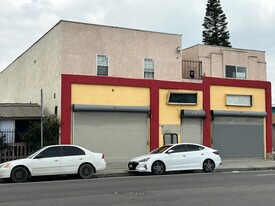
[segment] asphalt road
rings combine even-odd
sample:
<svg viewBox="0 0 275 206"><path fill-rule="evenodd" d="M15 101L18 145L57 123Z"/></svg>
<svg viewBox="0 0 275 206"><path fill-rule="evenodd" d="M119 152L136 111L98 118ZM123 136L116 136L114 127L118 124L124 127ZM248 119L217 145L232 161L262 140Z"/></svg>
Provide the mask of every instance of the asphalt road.
<svg viewBox="0 0 275 206"><path fill-rule="evenodd" d="M0 206L16 206L19 205L38 206L65 206L74 205L72 206L97 205L101 206L128 205L164 205L168 206L181 205L187 206L198 205L209 205L213 206L218 205L224 206L231 205L255 206L274 205L275 199L275 171L256 171L252 172L216 173L209 174L201 173L188 173L157 176L134 176L110 178L97 178L88 180L74 179L70 180L46 181L38 181L27 183L16 184L12 183L0 183Z"/></svg>

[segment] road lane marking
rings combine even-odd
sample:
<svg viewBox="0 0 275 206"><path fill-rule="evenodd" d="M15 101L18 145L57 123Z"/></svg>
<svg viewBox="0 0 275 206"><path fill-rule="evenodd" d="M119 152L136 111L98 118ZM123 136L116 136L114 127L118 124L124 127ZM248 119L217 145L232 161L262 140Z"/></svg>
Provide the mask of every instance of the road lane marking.
<svg viewBox="0 0 275 206"><path fill-rule="evenodd" d="M275 176L275 174L258 174L257 176L261 177L264 176Z"/></svg>

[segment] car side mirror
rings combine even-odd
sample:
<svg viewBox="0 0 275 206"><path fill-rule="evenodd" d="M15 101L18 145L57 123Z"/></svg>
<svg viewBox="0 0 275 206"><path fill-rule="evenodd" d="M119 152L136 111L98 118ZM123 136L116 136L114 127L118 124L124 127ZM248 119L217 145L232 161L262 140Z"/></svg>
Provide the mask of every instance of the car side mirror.
<svg viewBox="0 0 275 206"><path fill-rule="evenodd" d="M43 158L42 154L38 154L35 158L35 159L39 159Z"/></svg>
<svg viewBox="0 0 275 206"><path fill-rule="evenodd" d="M174 152L175 151L171 149L171 151L170 149L167 153L169 154Z"/></svg>

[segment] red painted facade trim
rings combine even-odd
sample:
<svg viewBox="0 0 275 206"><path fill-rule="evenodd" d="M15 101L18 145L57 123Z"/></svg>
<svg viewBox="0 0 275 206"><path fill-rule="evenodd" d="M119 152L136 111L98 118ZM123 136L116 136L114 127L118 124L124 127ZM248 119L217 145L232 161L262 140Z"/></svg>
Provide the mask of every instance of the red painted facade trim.
<svg viewBox="0 0 275 206"><path fill-rule="evenodd" d="M155 148L159 147L159 90L157 86L154 86L150 88L150 109L151 113L150 124L150 151L154 150Z"/></svg>
<svg viewBox="0 0 275 206"><path fill-rule="evenodd" d="M210 147L212 143L211 136L210 89L211 85L230 86L254 88L261 88L265 89L266 101L266 110L267 114L266 121L266 149L267 153L272 152L272 119L271 96L271 86L270 82L245 80L227 79L204 77L202 83L175 82L154 80L136 79L109 77L91 76L73 75L63 74L61 78L61 125L61 144L71 143L72 129L71 87L73 83L80 84L109 85L120 86L146 87L150 89L150 108L151 112L150 125L150 150L152 150L159 146L159 89L175 89L203 91L203 108L206 113L206 117L203 121L203 144Z"/></svg>
<svg viewBox="0 0 275 206"><path fill-rule="evenodd" d="M262 81L247 80L227 79L217 78L207 77L203 77L203 82L205 90L204 95L204 109L206 113L206 118L204 124L204 143L206 146L211 145L211 135L210 137L211 132L209 132L211 129L211 119L208 120L208 116L210 115L210 86L212 85L225 86L231 86L249 88L256 88L265 89L265 102L267 115L266 118L266 125L265 123L266 129L266 152L271 154L272 150L272 109L271 88L271 84L270 82Z"/></svg>
<svg viewBox="0 0 275 206"><path fill-rule="evenodd" d="M70 144L71 142L71 115L72 117L71 110L72 112L71 105L71 83L72 83L70 79L68 79L62 75L61 78L61 140L61 144Z"/></svg>
<svg viewBox="0 0 275 206"><path fill-rule="evenodd" d="M188 83L174 82L153 80L133 79L110 77L88 76L76 75L72 75L62 74L61 99L61 109L62 107L61 116L61 124L62 122L61 130L61 144L71 144L72 128L72 119L71 96L71 88L72 84L83 84L106 85L123 86L144 87L150 89L150 109L151 113L150 124L150 150L156 149L159 145L159 89L175 89L198 90L202 90L202 84L194 83Z"/></svg>
<svg viewBox="0 0 275 206"><path fill-rule="evenodd" d="M267 114L266 121L266 152L268 153L272 153L273 150L272 145L272 111L272 103L271 88L271 84L270 82L266 82L266 88L265 92L266 100L266 110Z"/></svg>
<svg viewBox="0 0 275 206"><path fill-rule="evenodd" d="M205 111L205 115L206 115L203 121L203 144L206 146L211 147L212 142L211 135L212 134L211 129L211 120L210 103L210 79L208 78L204 78L203 81L203 110Z"/></svg>

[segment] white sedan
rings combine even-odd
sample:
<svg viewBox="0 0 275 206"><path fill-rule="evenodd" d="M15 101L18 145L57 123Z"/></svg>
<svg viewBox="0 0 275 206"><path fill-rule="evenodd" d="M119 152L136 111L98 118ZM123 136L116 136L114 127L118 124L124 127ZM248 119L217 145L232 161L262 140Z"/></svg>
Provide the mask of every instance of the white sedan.
<svg viewBox="0 0 275 206"><path fill-rule="evenodd" d="M94 172L95 174L97 170L102 170L106 168L106 164L103 153L95 153L88 150L82 147L74 145L53 145L44 147L33 154L26 158L11 161L0 164L0 178L10 178L14 182L25 182L31 179L32 176L62 175L71 174L79 174L80 177L86 179L91 178Z"/></svg>
<svg viewBox="0 0 275 206"><path fill-rule="evenodd" d="M140 172L151 172L154 174L159 175L163 174L167 171L197 170L202 170L205 172L211 172L221 164L221 159L218 153L218 151L202 145L189 143L182 143L176 144L165 145L154 150L148 154L131 159L128 165L129 171Z"/></svg>

